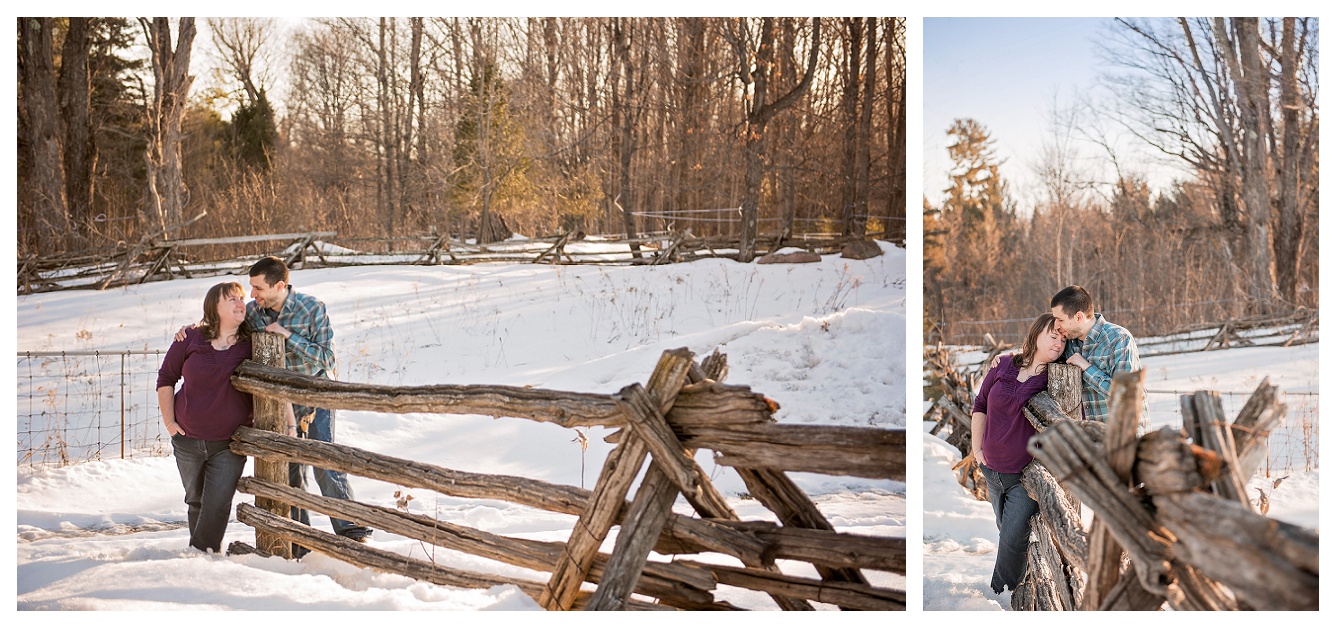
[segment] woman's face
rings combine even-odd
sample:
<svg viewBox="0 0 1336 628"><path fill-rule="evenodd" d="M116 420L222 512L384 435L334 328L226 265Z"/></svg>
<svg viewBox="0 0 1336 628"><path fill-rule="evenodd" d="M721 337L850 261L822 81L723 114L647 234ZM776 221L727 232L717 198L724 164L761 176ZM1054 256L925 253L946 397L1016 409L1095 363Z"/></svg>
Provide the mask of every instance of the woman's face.
<svg viewBox="0 0 1336 628"><path fill-rule="evenodd" d="M1043 364L1055 362L1062 354L1065 344L1064 339L1059 329L1056 326L1041 333L1037 339L1037 347L1034 358L1035 363L1039 364Z"/></svg>
<svg viewBox="0 0 1336 628"><path fill-rule="evenodd" d="M239 325L244 323L246 315L245 293L233 291L223 296L218 303L218 311L220 322L224 325L234 324Z"/></svg>

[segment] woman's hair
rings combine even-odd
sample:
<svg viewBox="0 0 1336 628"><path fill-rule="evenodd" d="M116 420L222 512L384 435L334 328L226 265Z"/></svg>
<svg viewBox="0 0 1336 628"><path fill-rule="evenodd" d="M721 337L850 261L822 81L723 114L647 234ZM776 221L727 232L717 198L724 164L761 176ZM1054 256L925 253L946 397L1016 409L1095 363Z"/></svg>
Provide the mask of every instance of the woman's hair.
<svg viewBox="0 0 1336 628"><path fill-rule="evenodd" d="M208 291L204 300L203 308L204 318L200 330L206 340L213 340L217 338L221 329L221 322L218 312L218 305L224 298L236 294L245 297L244 287L238 282L224 282L215 285ZM239 327L237 333L239 340L249 340L250 336L248 326L244 322Z"/></svg>
<svg viewBox="0 0 1336 628"><path fill-rule="evenodd" d="M1025 338L1020 355L1014 358L1015 365L1020 368L1030 365L1038 348L1038 340L1041 335L1046 333L1054 327L1055 319L1051 313L1045 313L1038 316L1032 324Z"/></svg>

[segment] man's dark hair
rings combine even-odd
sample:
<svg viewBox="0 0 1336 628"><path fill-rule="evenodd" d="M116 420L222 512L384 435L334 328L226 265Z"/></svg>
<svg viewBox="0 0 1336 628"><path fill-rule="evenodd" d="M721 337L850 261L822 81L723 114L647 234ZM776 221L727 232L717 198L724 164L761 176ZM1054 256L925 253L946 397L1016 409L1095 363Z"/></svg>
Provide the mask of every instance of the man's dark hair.
<svg viewBox="0 0 1336 628"><path fill-rule="evenodd" d="M1074 316L1076 312L1083 312L1089 317L1093 317L1094 313L1093 306L1093 301L1089 293L1083 288L1078 285L1072 285L1063 289L1052 298L1050 307L1061 307L1066 316Z"/></svg>
<svg viewBox="0 0 1336 628"><path fill-rule="evenodd" d="M263 275L267 284L273 286L280 281L285 283L290 283L289 278L289 270L285 263L279 258L274 256L267 256L259 260L250 267L249 272L249 276L254 277Z"/></svg>

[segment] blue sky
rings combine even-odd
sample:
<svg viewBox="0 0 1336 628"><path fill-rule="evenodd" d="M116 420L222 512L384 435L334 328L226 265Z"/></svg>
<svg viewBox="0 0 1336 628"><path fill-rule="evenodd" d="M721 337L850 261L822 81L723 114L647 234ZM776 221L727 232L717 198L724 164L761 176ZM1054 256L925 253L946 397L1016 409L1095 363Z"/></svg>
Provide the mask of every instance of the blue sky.
<svg viewBox="0 0 1336 628"><path fill-rule="evenodd" d="M1081 94L1105 99L1107 93L1099 87L1098 78L1103 69L1098 42L1108 37L1113 24L1112 18L924 18L923 29L923 192L932 203L938 203L947 184L947 130L955 118L975 118L991 131L997 155L1005 160L1001 175L1011 182L1011 191L1024 208L1038 193L1032 166L1049 135L1049 112L1055 107L1068 107ZM1120 160L1141 160L1142 147L1128 140L1119 143ZM1151 174L1152 183L1166 175Z"/></svg>

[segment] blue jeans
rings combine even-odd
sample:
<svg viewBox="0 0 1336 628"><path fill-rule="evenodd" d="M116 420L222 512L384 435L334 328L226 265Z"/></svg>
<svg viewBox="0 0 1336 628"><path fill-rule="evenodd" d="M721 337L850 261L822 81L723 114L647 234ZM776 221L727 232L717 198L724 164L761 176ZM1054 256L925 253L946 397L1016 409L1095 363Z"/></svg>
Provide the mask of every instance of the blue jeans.
<svg viewBox="0 0 1336 628"><path fill-rule="evenodd" d="M299 421L299 436L327 443L334 443L334 412L328 409L315 409L298 406L294 407ZM354 498L345 473L312 467L312 472L323 496L340 499L350 500ZM352 538L361 538L369 536L372 532L369 528L344 520L331 517L331 524L335 534ZM305 464L289 463L289 478L290 486L306 490ZM308 510L292 507L291 518L306 525L310 525ZM301 431L300 419L314 411L314 416L305 432Z"/></svg>
<svg viewBox="0 0 1336 628"><path fill-rule="evenodd" d="M1024 576L1027 568L1027 555L1030 532L1030 518L1038 512L1038 504L1028 494L1021 484L1021 473L1000 473L981 464L981 470L987 483L989 500L992 504L999 533L998 551L990 586L995 593L1002 593L1004 585L1014 591Z"/></svg>
<svg viewBox="0 0 1336 628"><path fill-rule="evenodd" d="M234 454L229 450L230 440L206 441L175 434L171 440L177 465L185 492L185 502L188 507L188 525L190 533L190 546L203 550L221 551L221 546L232 510L232 502L238 481L244 469L247 457Z"/></svg>

